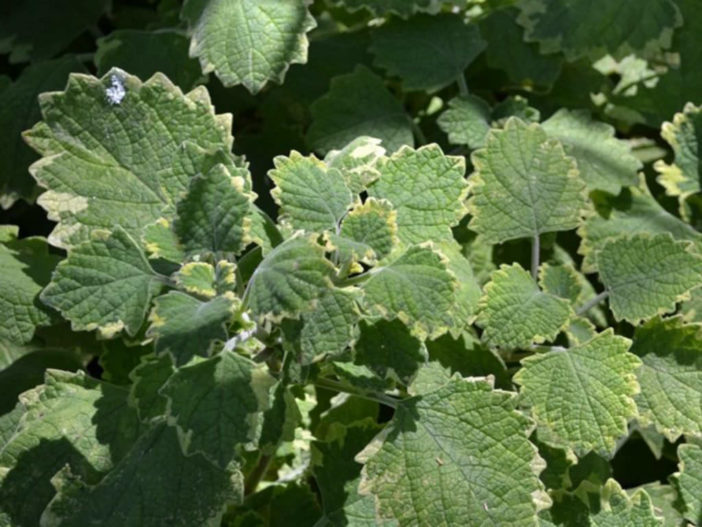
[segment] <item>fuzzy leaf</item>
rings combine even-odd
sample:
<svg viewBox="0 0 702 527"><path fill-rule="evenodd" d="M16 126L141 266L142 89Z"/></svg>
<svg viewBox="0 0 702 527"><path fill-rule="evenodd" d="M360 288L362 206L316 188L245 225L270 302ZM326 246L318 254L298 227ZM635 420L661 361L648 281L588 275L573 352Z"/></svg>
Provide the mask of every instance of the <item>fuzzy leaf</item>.
<svg viewBox="0 0 702 527"><path fill-rule="evenodd" d="M232 312L236 303L231 296L219 296L206 302L177 291L172 291L167 294L156 298L150 318L151 324L146 336L155 338L155 350L157 354L169 353L177 367L186 363L195 355L208 356L216 340L223 342L227 340L226 326L232 317Z"/></svg>
<svg viewBox="0 0 702 527"><path fill-rule="evenodd" d="M472 196L468 203L472 218L468 227L483 235L488 241L497 243L516 238L536 236L543 233L573 229L578 225L582 210L586 204L585 188L573 159L565 155L562 145L556 141L548 138L544 130L536 124L528 125L517 118L508 120L504 130L494 130L490 132L485 148L473 153L472 158L476 171L470 178Z"/></svg>
<svg viewBox="0 0 702 527"><path fill-rule="evenodd" d="M382 79L363 66L358 66L352 73L332 78L330 89L326 94L311 105L312 123L309 128L307 138L310 145L314 150L323 153L343 147L359 136L373 136L381 140L385 149L392 153L403 145L414 145L411 122L402 105L385 87Z"/></svg>
<svg viewBox="0 0 702 527"><path fill-rule="evenodd" d="M342 149L329 151L324 159L328 167L340 170L348 187L354 195L365 190L370 183L380 177L380 173L377 167L380 160L384 158L385 150L380 144L381 140L375 138L362 136L353 140Z"/></svg>
<svg viewBox="0 0 702 527"><path fill-rule="evenodd" d="M486 45L476 25L464 23L462 16L448 13L437 15L419 15L406 20L392 20L372 33L372 43L370 50L376 57L375 63L387 70L389 74L400 77L403 81L403 86L406 91L426 90L432 92L452 84L456 79L483 50Z"/></svg>
<svg viewBox="0 0 702 527"><path fill-rule="evenodd" d="M518 22L526 28L525 40L539 42L542 53L563 52L568 60L572 61L585 56L596 59L608 53L618 58L637 52L646 55L652 55L670 46L674 28L682 24L682 16L672 0L644 0L632 3L626 0L571 0L564 5L557 0L525 0L519 4L522 11Z"/></svg>
<svg viewBox="0 0 702 527"><path fill-rule="evenodd" d="M406 17L424 8L429 7L431 0L334 0L336 4L341 4L351 10L357 10L365 7L371 11L374 15L385 15L389 13L394 13L402 17Z"/></svg>
<svg viewBox="0 0 702 527"><path fill-rule="evenodd" d="M702 518L702 446L695 444L683 444L678 447L678 456L680 460L680 472L676 473L675 477L680 496L684 504L684 517L694 523L698 523Z"/></svg>
<svg viewBox="0 0 702 527"><path fill-rule="evenodd" d="M133 527L166 523L171 526L193 526L214 527L220 525L225 504L234 504L242 501L243 483L240 473L216 467L199 454L184 456L175 429L164 424L154 426L142 436L124 458L97 485L89 486L65 469L54 478L58 493L42 516L42 525L62 526L98 524L105 527Z"/></svg>
<svg viewBox="0 0 702 527"><path fill-rule="evenodd" d="M57 266L51 282L41 294L42 301L61 312L71 323L74 330L98 330L102 335L112 336L124 328L129 335L135 335L141 326L153 296L157 293L161 286L158 275L153 271L143 253L126 231L119 227L111 234L105 231L93 231L92 240L73 248L66 259Z"/></svg>
<svg viewBox="0 0 702 527"><path fill-rule="evenodd" d="M300 229L312 232L335 231L346 212L352 205L353 197L345 182L343 175L339 170L327 167L314 156L304 157L294 150L289 157L279 156L274 159L275 168L269 172L269 176L276 186L271 193L280 208L280 221L289 225L294 229Z"/></svg>
<svg viewBox="0 0 702 527"><path fill-rule="evenodd" d="M189 23L192 35L190 54L199 58L204 73L214 72L226 87L243 84L251 93L257 93L271 80L281 84L291 63L306 63L308 46L307 33L317 25L308 8L309 0L187 0L180 15Z"/></svg>
<svg viewBox="0 0 702 527"><path fill-rule="evenodd" d="M437 243L437 248L447 259L447 269L456 277L457 283L454 299L455 303L451 311L453 322L452 333L456 334L472 324L482 292L473 272L470 261L462 254L460 246L453 241Z"/></svg>
<svg viewBox="0 0 702 527"><path fill-rule="evenodd" d="M641 359L643 366L636 372L641 391L635 398L640 414L639 420L643 425L652 424L672 442L676 441L680 435L702 436L702 324L684 324L679 317L667 319L656 318L637 328L634 337L631 351Z"/></svg>
<svg viewBox="0 0 702 527"><path fill-rule="evenodd" d="M502 524L527 525L535 523L537 510L549 501L537 476L544 464L527 438L528 420L514 410L514 399L510 393L494 390L486 381L454 379L445 386L425 395L404 400L399 404L389 428L372 442L356 459L365 462L360 489L361 494L372 494L376 500L376 511L380 519L396 519L400 526L419 525L447 526L461 524L467 517L475 524Z"/></svg>
<svg viewBox="0 0 702 527"><path fill-rule="evenodd" d="M587 111L570 111L562 108L541 125L549 136L562 142L566 153L575 159L581 176L590 191L596 189L603 190L612 194L618 194L622 186L636 185L638 172L642 167L642 163L632 154L628 145L615 138L615 129L610 125L592 120Z"/></svg>
<svg viewBox="0 0 702 527"><path fill-rule="evenodd" d="M178 287L187 293L208 298L216 296L217 292L215 288L215 283L216 279L214 267L208 263L204 262L189 262L182 266L180 270L173 276Z"/></svg>
<svg viewBox="0 0 702 527"><path fill-rule="evenodd" d="M617 238L606 242L597 256L597 263L601 279L609 293L610 308L617 320L626 320L635 324L658 314L673 311L676 302L685 298L690 289L699 286L702 273L702 257L690 251L689 242L675 241L670 234L659 234L651 236L643 234L637 234L630 237Z"/></svg>
<svg viewBox="0 0 702 527"><path fill-rule="evenodd" d="M437 122L439 126L448 136L449 142L453 144L464 144L473 149L484 147L488 133L491 128L491 120L492 112L489 104L479 97L472 95L456 96L448 102L448 109L442 113Z"/></svg>
<svg viewBox="0 0 702 527"><path fill-rule="evenodd" d="M275 381L268 375L266 365L258 365L234 352L224 351L220 355L179 368L159 392L169 399L168 412L177 425L187 454L199 452L224 469L236 456L238 447L257 440L263 411L269 406L268 391Z"/></svg>
<svg viewBox="0 0 702 527"><path fill-rule="evenodd" d="M311 238L297 237L286 241L268 253L256 269L247 286L248 305L256 316L279 319L285 316L296 317L303 312L311 310L313 302L331 287L331 276L334 270L333 266L324 256L324 249Z"/></svg>
<svg viewBox="0 0 702 527"><path fill-rule="evenodd" d="M90 232L97 229L112 229L114 225L120 225L136 239L140 239L142 227L154 222L173 206L184 190L188 177L198 172L184 172L187 168L175 159L184 152L181 147L186 140L205 149L222 148L229 151L232 141L230 133L230 116L216 116L204 87L185 95L160 73L144 83L120 70L113 69L101 79L79 74L71 75L65 91L41 94L40 103L44 120L25 134L26 141L44 157L30 167L32 174L42 186L48 189L39 199L39 204L46 209L51 219L59 222L48 240L55 246L68 247L89 239Z"/></svg>
<svg viewBox="0 0 702 527"><path fill-rule="evenodd" d="M381 176L368 190L370 196L388 200L397 212L398 238L404 243L413 244L431 241L452 240L451 227L456 226L466 212L463 202L467 193L467 184L464 178L465 162L462 157L445 155L437 144L431 144L415 150L408 147L403 147L380 166Z"/></svg>
<svg viewBox="0 0 702 527"><path fill-rule="evenodd" d="M555 350L535 355L522 361L523 366L514 377L515 382L522 386L521 393L525 404L529 406L539 428L539 439L546 443L558 447L572 448L580 455L592 450L607 456L613 453L617 439L627 434L627 422L637 414L633 396L638 390L635 373L641 362L636 356L628 352L630 340L615 335L610 329L581 345L565 350Z"/></svg>
<svg viewBox="0 0 702 527"><path fill-rule="evenodd" d="M187 193L177 205L177 217L173 226L186 254L210 253L214 254L231 253L236 255L242 251L249 241L251 202L256 198L245 190L246 179L239 174L231 172L221 164L215 166L205 174L196 176L191 179ZM238 169L243 173L247 169Z"/></svg>
<svg viewBox="0 0 702 527"><path fill-rule="evenodd" d="M656 517L651 499L645 490L636 491L630 498L614 479L609 479L602 489L600 499L599 510L590 516L590 526L595 527L618 527L626 525L645 527L658 527L662 525L660 519Z"/></svg>
<svg viewBox="0 0 702 527"><path fill-rule="evenodd" d="M342 261L362 261L370 265L388 256L397 244L397 213L389 202L369 197L364 203L358 205L347 214L342 223L339 236L330 236L332 243L340 252Z"/></svg>
<svg viewBox="0 0 702 527"><path fill-rule="evenodd" d="M168 400L158 392L175 371L172 361L168 354L160 357L150 356L132 371L130 377L133 382L130 390L129 399L130 405L135 408L142 422L147 422L155 418L159 418L166 415Z"/></svg>
<svg viewBox="0 0 702 527"><path fill-rule="evenodd" d="M377 267L362 287L365 294L363 302L367 309L373 313L390 320L398 318L410 328L417 335L437 335L443 333L450 323L449 312L453 304L453 297L455 286L455 280L447 271L442 256L429 247L423 246L412 246L395 260L383 267Z"/></svg>
<svg viewBox="0 0 702 527"><path fill-rule="evenodd" d="M478 324L485 328L481 339L488 344L513 348L528 346L533 343L540 343L553 340L567 323L572 314L570 303L563 299L542 291L527 272L517 263L510 266L503 265L492 274L491 282L486 285L479 305Z"/></svg>

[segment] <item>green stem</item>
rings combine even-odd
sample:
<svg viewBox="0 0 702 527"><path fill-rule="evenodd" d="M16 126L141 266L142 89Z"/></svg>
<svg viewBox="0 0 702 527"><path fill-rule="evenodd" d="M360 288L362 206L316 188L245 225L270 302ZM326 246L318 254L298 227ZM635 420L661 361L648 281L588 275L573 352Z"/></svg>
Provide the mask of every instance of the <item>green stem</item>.
<svg viewBox="0 0 702 527"><path fill-rule="evenodd" d="M428 143L426 137L421 129L418 124L413 120L411 120L412 129L414 133L415 137L417 141L420 145L424 145Z"/></svg>
<svg viewBox="0 0 702 527"><path fill-rule="evenodd" d="M615 90L615 94L623 94L632 87L636 86L640 84L643 84L648 81L660 77L663 73L655 72L653 73L638 79L632 81L626 84L620 88Z"/></svg>
<svg viewBox="0 0 702 527"><path fill-rule="evenodd" d="M382 393L374 392L364 392L354 387L349 386L337 381L330 379L321 377L316 379L315 385L319 387L343 393L346 393L361 398L383 404L392 408L397 408L398 400L393 397Z"/></svg>
<svg viewBox="0 0 702 527"><path fill-rule="evenodd" d="M576 315L581 316L605 299L609 297L609 291L604 291L599 294L586 303L580 308L576 311Z"/></svg>
<svg viewBox="0 0 702 527"><path fill-rule="evenodd" d="M345 287L359 284L364 282L372 275L374 270L370 270L370 271L350 277L339 280L336 285L339 287Z"/></svg>
<svg viewBox="0 0 702 527"><path fill-rule="evenodd" d="M538 277L538 272L540 261L540 239L538 233L533 238L532 244L531 261L531 273L534 280L536 281Z"/></svg>
<svg viewBox="0 0 702 527"><path fill-rule="evenodd" d="M467 96L469 95L469 91L467 85L464 74L462 71L457 77L457 82L459 90L459 94L462 96Z"/></svg>
<svg viewBox="0 0 702 527"><path fill-rule="evenodd" d="M263 454L260 458L256 466L246 479L244 489L244 495L247 496L255 492L261 480L266 473L272 459L272 456Z"/></svg>

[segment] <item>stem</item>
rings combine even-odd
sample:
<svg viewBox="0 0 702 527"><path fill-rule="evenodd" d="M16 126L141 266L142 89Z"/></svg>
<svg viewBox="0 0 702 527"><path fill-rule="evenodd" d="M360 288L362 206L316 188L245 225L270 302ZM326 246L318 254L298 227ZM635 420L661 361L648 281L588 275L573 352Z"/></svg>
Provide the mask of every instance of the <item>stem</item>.
<svg viewBox="0 0 702 527"><path fill-rule="evenodd" d="M640 84L643 84L648 81L660 77L663 73L656 72L632 81L626 84L620 88L615 90L615 94L623 94L632 87L636 86Z"/></svg>
<svg viewBox="0 0 702 527"><path fill-rule="evenodd" d="M469 92L463 71L457 77L457 82L459 90L459 94L462 96L468 96Z"/></svg>
<svg viewBox="0 0 702 527"><path fill-rule="evenodd" d="M417 141L420 145L424 145L428 143L426 137L421 129L418 124L413 120L411 120L412 129L417 140Z"/></svg>
<svg viewBox="0 0 702 527"><path fill-rule="evenodd" d="M540 260L540 239L538 234L534 234L532 245L531 262L531 270L532 278L536 281L538 277L538 271Z"/></svg>
<svg viewBox="0 0 702 527"><path fill-rule="evenodd" d="M263 454L260 458L256 466L246 479L244 490L244 495L247 496L255 492L262 478L266 473L272 459L272 456Z"/></svg>
<svg viewBox="0 0 702 527"><path fill-rule="evenodd" d="M365 282L373 273L374 269L361 274L355 275L351 277L340 280L336 285L339 287L345 287Z"/></svg>
<svg viewBox="0 0 702 527"><path fill-rule="evenodd" d="M396 408L397 406L398 400L386 394L374 392L363 392L358 389L327 378L319 377L314 384L319 387L339 392L346 393L361 398L383 404L392 408Z"/></svg>
<svg viewBox="0 0 702 527"><path fill-rule="evenodd" d="M578 316L582 315L598 304L609 296L609 291L603 291L586 303L580 308L576 311L576 315Z"/></svg>

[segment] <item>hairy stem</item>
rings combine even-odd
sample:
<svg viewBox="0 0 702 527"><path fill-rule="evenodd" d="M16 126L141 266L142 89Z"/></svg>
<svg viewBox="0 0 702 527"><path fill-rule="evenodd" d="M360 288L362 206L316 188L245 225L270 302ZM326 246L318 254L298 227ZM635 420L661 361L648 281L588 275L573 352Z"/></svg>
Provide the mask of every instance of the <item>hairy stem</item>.
<svg viewBox="0 0 702 527"><path fill-rule="evenodd" d="M457 77L457 82L459 90L459 94L462 96L468 96L469 92L465 78L464 74L462 71Z"/></svg>
<svg viewBox="0 0 702 527"><path fill-rule="evenodd" d="M538 233L533 238L532 244L531 261L531 273L534 280L536 281L538 277L538 272L540 261L540 239Z"/></svg>
<svg viewBox="0 0 702 527"><path fill-rule="evenodd" d="M316 379L315 385L319 387L343 393L347 393L354 396L383 404L392 408L396 408L398 401L396 398L382 393L374 392L365 392L337 381L330 379L321 377Z"/></svg>
<svg viewBox="0 0 702 527"><path fill-rule="evenodd" d="M609 291L604 291L599 294L586 303L576 311L576 315L578 316L582 315L598 304L609 296Z"/></svg>

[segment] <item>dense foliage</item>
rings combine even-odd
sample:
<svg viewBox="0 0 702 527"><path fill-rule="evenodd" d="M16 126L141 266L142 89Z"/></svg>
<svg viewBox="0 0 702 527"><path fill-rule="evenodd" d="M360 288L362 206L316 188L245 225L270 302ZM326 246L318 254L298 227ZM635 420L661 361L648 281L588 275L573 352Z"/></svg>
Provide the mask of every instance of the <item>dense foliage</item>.
<svg viewBox="0 0 702 527"><path fill-rule="evenodd" d="M702 526L702 29L699 0L320 0L25 0L0 6L0 428L0 526L502 526Z"/></svg>

